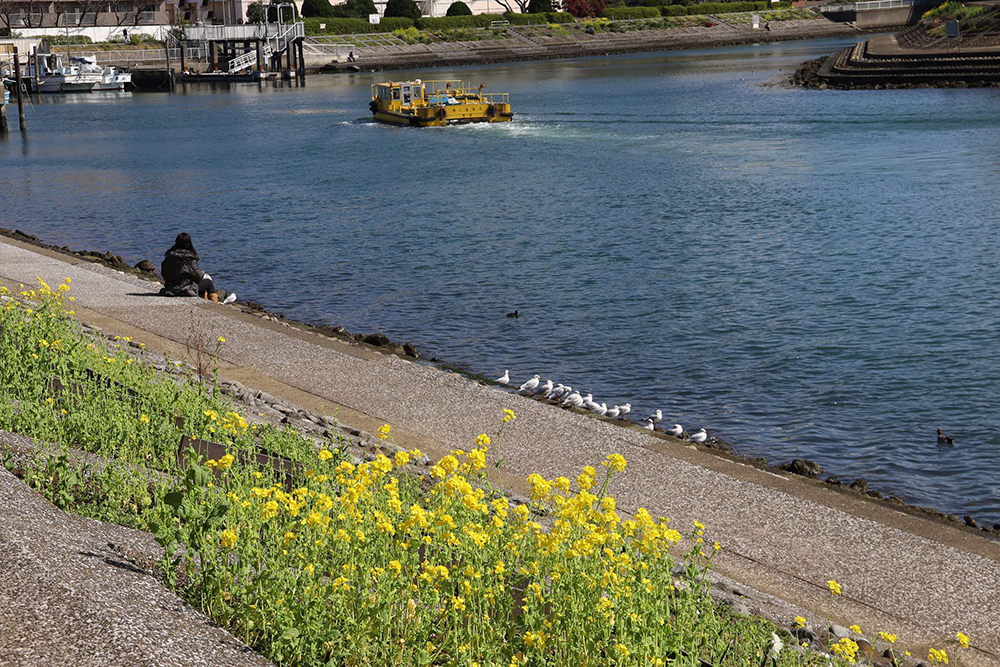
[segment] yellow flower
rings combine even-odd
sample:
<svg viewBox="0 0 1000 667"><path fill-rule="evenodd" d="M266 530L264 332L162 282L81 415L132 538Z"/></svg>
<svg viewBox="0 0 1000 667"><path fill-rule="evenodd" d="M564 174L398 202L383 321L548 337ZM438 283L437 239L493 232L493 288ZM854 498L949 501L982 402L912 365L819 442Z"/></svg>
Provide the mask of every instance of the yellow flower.
<svg viewBox="0 0 1000 667"><path fill-rule="evenodd" d="M149 417L145 414L141 414L139 418L139 422L144 423L150 423L150 421Z"/></svg>
<svg viewBox="0 0 1000 667"><path fill-rule="evenodd" d="M476 437L475 443L479 447L483 447L487 446L491 444L491 440L489 436L485 434L481 434Z"/></svg>
<svg viewBox="0 0 1000 667"><path fill-rule="evenodd" d="M606 461L601 464L618 472L622 472L626 466L626 460L621 454L613 454L608 456Z"/></svg>
<svg viewBox="0 0 1000 667"><path fill-rule="evenodd" d="M949 659L945 649L941 649L929 648L928 660L933 664L939 663L944 664L949 664Z"/></svg>
<svg viewBox="0 0 1000 667"><path fill-rule="evenodd" d="M795 619L796 623L796 627L800 628L804 628L806 625L807 621L804 617L798 616Z"/></svg>
<svg viewBox="0 0 1000 667"><path fill-rule="evenodd" d="M961 647L968 648L970 644L970 640L968 636L961 632L956 633L956 639Z"/></svg>
<svg viewBox="0 0 1000 667"><path fill-rule="evenodd" d="M897 635L895 634L884 632L879 632L878 635L880 638L892 644L896 643Z"/></svg>
<svg viewBox="0 0 1000 667"><path fill-rule="evenodd" d="M388 563L388 569L394 573L394 576L400 574L402 570L402 565L400 561L396 560L393 560Z"/></svg>
<svg viewBox="0 0 1000 667"><path fill-rule="evenodd" d="M312 564L308 564L302 568L307 574L312 575L314 572L315 566Z"/></svg>
<svg viewBox="0 0 1000 667"><path fill-rule="evenodd" d="M836 580L832 579L827 581L827 585L831 595L838 595L842 594L841 587L839 583Z"/></svg>
<svg viewBox="0 0 1000 667"><path fill-rule="evenodd" d="M221 336L217 338L217 341L220 343L225 343L226 341L227 340L223 337Z"/></svg>
<svg viewBox="0 0 1000 667"><path fill-rule="evenodd" d="M378 430L378 436L380 440L385 440L390 434L391 430L391 426L388 424L383 424Z"/></svg>
<svg viewBox="0 0 1000 667"><path fill-rule="evenodd" d="M862 634L862 629L857 624L849 626L849 630L853 632L858 634Z"/></svg>
<svg viewBox="0 0 1000 667"><path fill-rule="evenodd" d="M507 423L515 419L516 419L516 415L513 410L507 409L503 409L503 417L502 422Z"/></svg>
<svg viewBox="0 0 1000 667"><path fill-rule="evenodd" d="M43 339L40 339L38 345L39 343L39 347L45 348L49 348L50 345L47 340Z"/></svg>
<svg viewBox="0 0 1000 667"><path fill-rule="evenodd" d="M220 469L225 470L231 467L234 461L234 456L230 454L227 454L220 458L217 465Z"/></svg>
<svg viewBox="0 0 1000 667"><path fill-rule="evenodd" d="M402 468L406 466L410 461L410 455L406 452L397 452L394 457L394 465L398 468Z"/></svg>
<svg viewBox="0 0 1000 667"><path fill-rule="evenodd" d="M319 452L318 456L320 460L326 461L333 458L333 454L328 450L324 448Z"/></svg>
<svg viewBox="0 0 1000 667"><path fill-rule="evenodd" d="M206 416L206 417L213 421L217 421L218 419L218 415L215 411L211 410L207 410L202 413Z"/></svg>
<svg viewBox="0 0 1000 667"><path fill-rule="evenodd" d="M223 531L220 541L221 546L225 548L232 548L236 544L238 537L236 532L232 528L227 530Z"/></svg>
<svg viewBox="0 0 1000 667"><path fill-rule="evenodd" d="M719 542L717 541L716 541L713 546L714 550L717 552L721 550L722 548Z"/></svg>

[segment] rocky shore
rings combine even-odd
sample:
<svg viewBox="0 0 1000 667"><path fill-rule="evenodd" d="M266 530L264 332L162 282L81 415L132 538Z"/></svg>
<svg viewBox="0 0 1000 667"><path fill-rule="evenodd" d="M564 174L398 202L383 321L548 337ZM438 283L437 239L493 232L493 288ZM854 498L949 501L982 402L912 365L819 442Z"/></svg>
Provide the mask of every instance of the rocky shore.
<svg viewBox="0 0 1000 667"><path fill-rule="evenodd" d="M913 81L891 81L869 82L862 80L839 80L823 76L823 70L837 54L805 62L796 69L790 79L791 85L808 89L823 90L862 90L929 89L995 88L1000 87L1000 81L978 80L969 81L959 80Z"/></svg>
<svg viewBox="0 0 1000 667"><path fill-rule="evenodd" d="M655 435L667 442L683 442L687 445L723 458L775 473L791 473L811 480L842 493L854 495L913 515L926 517L983 534L1000 537L1000 524L981 523L970 515L959 516L908 503L897 496L871 488L866 479L845 480L829 474L817 463L803 458L776 465L764 458L741 454L735 445L715 436L698 445L674 438L656 430ZM344 327L303 323L269 311L262 305L252 301L238 301L232 305L243 312L280 325L337 339L380 352L414 360L422 358L420 353L411 343L398 343L379 333L350 333ZM109 251L103 252L85 250L75 251L63 246L45 243L36 236L22 231L0 228L0 235L34 246L99 264L155 282L161 280L151 261L147 259L130 266L124 258ZM244 401L291 419L290 414L268 396L244 395L244 388L237 386L226 391ZM500 386L482 375L449 366L438 357L430 357L429 363L439 368L461 375L475 383ZM586 411L563 406L557 402L535 397L537 401L551 404L554 408L576 411L589 417L633 428L641 428L631 421L599 417ZM315 416L299 416L324 428L330 426ZM823 58L807 63L811 69L818 67ZM368 439L371 435L358 433Z"/></svg>

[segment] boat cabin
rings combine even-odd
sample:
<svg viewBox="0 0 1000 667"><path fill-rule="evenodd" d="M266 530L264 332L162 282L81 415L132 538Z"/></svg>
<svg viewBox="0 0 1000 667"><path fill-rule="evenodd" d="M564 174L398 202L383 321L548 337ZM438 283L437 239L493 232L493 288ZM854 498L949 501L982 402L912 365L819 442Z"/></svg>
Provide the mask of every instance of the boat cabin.
<svg viewBox="0 0 1000 667"><path fill-rule="evenodd" d="M400 82L387 82L374 85L373 96L383 101L386 108L393 110L398 110L403 107L422 106L426 104L424 97L424 86L420 79L414 81Z"/></svg>

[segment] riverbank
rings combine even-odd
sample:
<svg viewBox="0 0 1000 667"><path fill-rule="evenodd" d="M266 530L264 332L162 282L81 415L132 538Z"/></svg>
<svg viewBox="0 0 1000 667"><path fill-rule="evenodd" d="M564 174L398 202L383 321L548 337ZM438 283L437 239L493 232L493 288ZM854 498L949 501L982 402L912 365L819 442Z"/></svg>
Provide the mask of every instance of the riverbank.
<svg viewBox="0 0 1000 667"><path fill-rule="evenodd" d="M482 43L473 42L456 44L394 44L390 47L358 47L358 62L340 62L306 69L313 73L344 73L528 61L691 49L719 48L749 44L794 41L884 32L887 28L862 30L846 24L833 23L821 18L783 21L771 24L771 30L753 29L746 22L736 20L731 14L718 17L691 17L702 19L702 24L689 29L668 29L627 32L601 32L569 38L553 33L550 38L543 27L519 40L515 39Z"/></svg>
<svg viewBox="0 0 1000 667"><path fill-rule="evenodd" d="M840 624L897 630L908 646L939 641L943 628L963 629L987 652L970 652L968 664L998 664L1000 633L990 619L1000 618L1000 603L985 593L1000 574L1000 546L977 535L840 493L800 477L760 470L709 454L683 442L546 405L423 365L266 321L231 308L185 300L149 301L133 281L91 264L43 255L12 242L0 244L4 281L32 282L36 275L55 282L68 275L73 281L78 318L143 342L149 348L179 359L191 354L186 345L192 326L227 339L217 361L221 375L318 414L334 414L355 428L373 433L388 422L398 445L423 449L435 458L495 428L496 415L507 406L519 414L500 445L505 471L518 478L537 471L549 478L573 473L575 469L613 453L624 453L630 466L612 486L622 513L643 506L687 526L696 518L710 526L724 548L717 559L719 571L737 582L749 582L763 592L827 614ZM848 593L831 608L825 582L834 577ZM872 551L856 549L858 543L880 545ZM912 564L901 579L898 562ZM942 582L940 589L927 590L926 581Z"/></svg>
<svg viewBox="0 0 1000 667"><path fill-rule="evenodd" d="M907 502L893 494L869 487L869 482L863 478L847 479L829 472L812 460L800 459L779 463L740 452L739 443L730 443L713 435L696 449L725 459L772 473L790 473L819 483L840 493L855 496L887 507L969 530L1000 537L1000 523L981 522L969 514L961 516ZM379 333L351 333L341 326L318 325L289 318L284 314L270 311L266 306L253 301L239 300L230 307L246 315L305 333L337 340L372 351L415 360L422 356L411 343L398 343ZM101 265L156 283L158 289L161 279L149 260L143 260L130 268L124 258L109 251L74 251L67 247L45 243L36 236L21 231L0 228L0 235L31 246ZM449 365L447 361L432 355L426 362L432 367L458 375L478 384L510 390L482 374ZM633 421L602 419L602 421L626 428L639 426ZM557 402L531 396L533 401L551 406L555 409L567 409ZM651 435L667 442L677 442L675 438L662 433L659 426ZM569 409L584 416L598 418L585 410Z"/></svg>

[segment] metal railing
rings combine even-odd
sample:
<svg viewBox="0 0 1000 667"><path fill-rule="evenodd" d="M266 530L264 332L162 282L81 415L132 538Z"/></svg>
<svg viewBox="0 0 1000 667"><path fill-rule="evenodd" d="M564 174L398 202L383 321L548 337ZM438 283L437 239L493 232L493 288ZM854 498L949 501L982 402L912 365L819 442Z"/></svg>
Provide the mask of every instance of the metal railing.
<svg viewBox="0 0 1000 667"><path fill-rule="evenodd" d="M254 49L230 60L228 69L229 73L234 74L255 66L257 62L257 53ZM261 59L262 63L266 63L271 56L272 52L269 43L265 43L261 50Z"/></svg>
<svg viewBox="0 0 1000 667"><path fill-rule="evenodd" d="M184 31L184 41L219 41L223 40L242 41L273 39L277 36L287 40L305 37L304 22L284 25L274 24L218 25L194 26L185 26Z"/></svg>
<svg viewBox="0 0 1000 667"><path fill-rule="evenodd" d="M826 13L834 13L854 11L866 11L910 7L914 5L914 0L873 0L869 1L837 5L824 5L820 7L821 12Z"/></svg>

